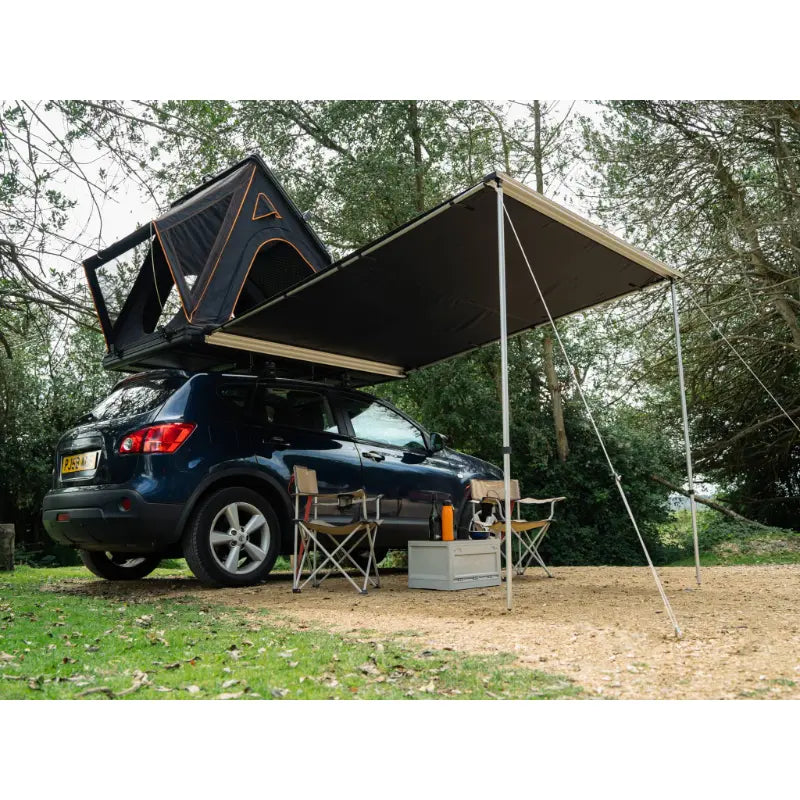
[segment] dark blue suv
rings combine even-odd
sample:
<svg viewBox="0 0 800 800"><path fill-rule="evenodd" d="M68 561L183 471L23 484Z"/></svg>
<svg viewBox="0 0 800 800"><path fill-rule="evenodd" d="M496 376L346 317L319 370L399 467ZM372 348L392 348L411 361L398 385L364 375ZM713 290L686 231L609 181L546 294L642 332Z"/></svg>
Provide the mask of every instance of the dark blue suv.
<svg viewBox="0 0 800 800"><path fill-rule="evenodd" d="M290 480L295 463L316 469L321 492L337 493L365 487L369 494L382 494L382 523L377 543L380 558L391 548L405 548L410 539L427 539L433 501L449 498L454 505L460 536L466 536L468 484L471 478L500 478L503 474L493 465L446 448L441 435L429 432L389 403L365 393L311 382L216 373L189 374L166 370L138 374L120 381L110 395L59 440L54 465L54 484L43 503L44 524L52 539L78 548L85 565L96 575L110 579L137 579L149 574L163 558L184 556L195 575L206 585L244 586L262 580L272 568L278 555L292 552L293 520ZM349 516L353 512L343 508L332 513Z"/></svg>

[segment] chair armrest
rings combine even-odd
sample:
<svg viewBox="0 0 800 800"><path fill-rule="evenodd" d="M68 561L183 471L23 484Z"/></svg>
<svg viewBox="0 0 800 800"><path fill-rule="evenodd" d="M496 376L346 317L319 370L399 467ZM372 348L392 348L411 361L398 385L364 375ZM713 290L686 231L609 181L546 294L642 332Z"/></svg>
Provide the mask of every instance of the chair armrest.
<svg viewBox="0 0 800 800"><path fill-rule="evenodd" d="M554 503L566 499L566 497L562 496L561 497L547 498L543 499L531 498L523 498L517 501L522 504L539 504Z"/></svg>
<svg viewBox="0 0 800 800"><path fill-rule="evenodd" d="M367 503L374 502L375 506L375 522L381 522L380 511L380 505L383 494L379 494L371 497L364 494L362 498L363 506L362 506L364 518L367 519Z"/></svg>

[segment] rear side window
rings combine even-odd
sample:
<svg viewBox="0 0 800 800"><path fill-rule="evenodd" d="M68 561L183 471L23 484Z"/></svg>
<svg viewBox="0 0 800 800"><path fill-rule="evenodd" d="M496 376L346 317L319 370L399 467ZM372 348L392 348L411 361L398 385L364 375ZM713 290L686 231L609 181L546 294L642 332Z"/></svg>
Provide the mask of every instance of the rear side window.
<svg viewBox="0 0 800 800"><path fill-rule="evenodd" d="M256 406L256 414L263 423L280 425L333 433L338 433L338 428L326 398L322 393L299 389L289 389L267 386L261 386L259 390Z"/></svg>
<svg viewBox="0 0 800 800"><path fill-rule="evenodd" d="M99 421L138 415L151 411L160 406L187 380L179 376L160 376L149 378L142 378L128 383L116 389L91 412L91 419Z"/></svg>
<svg viewBox="0 0 800 800"><path fill-rule="evenodd" d="M241 415L246 413L248 409L252 392L253 385L240 382L235 384L229 384L221 386L218 391L218 395L223 402L223 406L226 412Z"/></svg>

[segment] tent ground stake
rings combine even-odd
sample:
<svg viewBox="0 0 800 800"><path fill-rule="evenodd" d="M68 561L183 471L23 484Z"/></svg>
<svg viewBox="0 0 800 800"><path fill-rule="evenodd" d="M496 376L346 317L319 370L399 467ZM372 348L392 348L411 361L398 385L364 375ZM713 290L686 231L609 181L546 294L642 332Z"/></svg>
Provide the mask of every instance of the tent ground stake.
<svg viewBox="0 0 800 800"><path fill-rule="evenodd" d="M701 581L697 516L693 475L693 470L689 432L688 419L680 329L677 298L674 279L670 279L670 285L673 314L681 404L688 486L690 503L697 586L701 585Z"/></svg>

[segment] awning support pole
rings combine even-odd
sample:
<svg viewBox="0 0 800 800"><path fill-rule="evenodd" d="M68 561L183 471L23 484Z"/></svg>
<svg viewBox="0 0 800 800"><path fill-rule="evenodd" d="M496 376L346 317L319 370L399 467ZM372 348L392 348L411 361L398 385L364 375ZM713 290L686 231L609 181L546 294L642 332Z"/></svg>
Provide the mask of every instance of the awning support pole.
<svg viewBox="0 0 800 800"><path fill-rule="evenodd" d="M689 434L688 415L685 386L683 361L677 298L674 279L670 279L670 284L675 336L682 415L689 498L690 504L697 585L701 585L700 563L697 518L690 439Z"/></svg>
<svg viewBox="0 0 800 800"><path fill-rule="evenodd" d="M501 388L504 492L505 540L506 590L507 610L512 610L512 576L513 572L512 551L511 503L510 494L511 477L510 454L510 413L508 375L508 350L506 270L504 231L505 224L504 213L504 202L502 185L498 180L497 189L498 260L501 364Z"/></svg>

